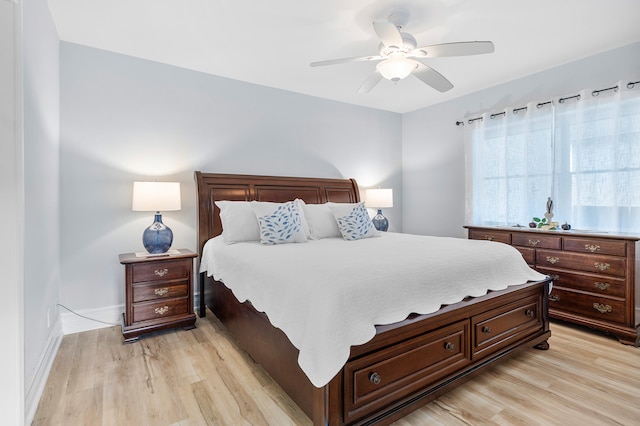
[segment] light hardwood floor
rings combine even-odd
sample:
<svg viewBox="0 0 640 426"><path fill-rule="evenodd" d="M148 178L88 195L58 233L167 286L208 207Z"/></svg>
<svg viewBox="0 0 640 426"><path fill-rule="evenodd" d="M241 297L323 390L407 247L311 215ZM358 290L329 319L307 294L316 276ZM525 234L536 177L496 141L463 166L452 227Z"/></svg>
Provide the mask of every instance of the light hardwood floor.
<svg viewBox="0 0 640 426"><path fill-rule="evenodd" d="M123 345L119 326L64 336L32 425L311 425L309 419L250 357L240 350L217 319L209 312L205 319L198 319L197 329L189 331L179 329L149 334L133 344ZM640 349L626 346L607 336L581 328L553 322L549 351L530 350L511 358L395 423L398 426L421 425L640 425Z"/></svg>

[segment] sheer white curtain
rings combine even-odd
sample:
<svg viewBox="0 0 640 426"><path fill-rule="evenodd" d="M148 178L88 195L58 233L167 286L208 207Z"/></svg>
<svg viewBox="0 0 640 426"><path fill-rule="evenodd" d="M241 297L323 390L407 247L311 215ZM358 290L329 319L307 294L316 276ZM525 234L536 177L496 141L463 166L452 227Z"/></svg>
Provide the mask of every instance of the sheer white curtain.
<svg viewBox="0 0 640 426"><path fill-rule="evenodd" d="M548 196L554 200L554 221L569 222L573 228L617 232L640 232L640 84L633 85L628 82L618 82L617 88L598 92L593 89L583 90L579 96L563 99L557 98L546 104L533 103L515 113L513 109L492 118L487 114L472 123L465 123L465 139L467 174L466 222L470 224L483 225L527 225L534 216L543 217Z"/></svg>

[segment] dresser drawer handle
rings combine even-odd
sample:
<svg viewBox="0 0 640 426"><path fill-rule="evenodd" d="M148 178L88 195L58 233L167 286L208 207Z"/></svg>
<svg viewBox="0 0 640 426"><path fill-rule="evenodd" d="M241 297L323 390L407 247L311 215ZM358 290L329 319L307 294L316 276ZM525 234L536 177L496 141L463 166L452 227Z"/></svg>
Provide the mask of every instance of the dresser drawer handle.
<svg viewBox="0 0 640 426"><path fill-rule="evenodd" d="M482 332L486 334L490 334L492 331L490 327L486 326L485 326L482 328Z"/></svg>
<svg viewBox="0 0 640 426"><path fill-rule="evenodd" d="M600 246L598 245L589 244L585 244L585 250L589 251L592 253L593 253L600 250Z"/></svg>
<svg viewBox="0 0 640 426"><path fill-rule="evenodd" d="M594 264L595 268L601 271L604 271L610 269L610 264L608 263L595 262Z"/></svg>
<svg viewBox="0 0 640 426"><path fill-rule="evenodd" d="M154 294L158 296L163 296L167 294L169 290L167 289L169 288L165 287L163 288L159 288L154 290Z"/></svg>
<svg viewBox="0 0 640 426"><path fill-rule="evenodd" d="M490 235L484 235L484 238L489 241L493 241L494 240L494 236Z"/></svg>
<svg viewBox="0 0 640 426"><path fill-rule="evenodd" d="M560 301L560 296L554 294L550 294L548 297L548 300L555 302Z"/></svg>
<svg viewBox="0 0 640 426"><path fill-rule="evenodd" d="M610 305L606 305L597 303L593 303L593 308L599 312L602 313L608 313L612 312L612 308Z"/></svg>
<svg viewBox="0 0 640 426"><path fill-rule="evenodd" d="M550 264L555 264L559 262L560 258L556 257L548 256L546 258L547 262L552 263Z"/></svg>
<svg viewBox="0 0 640 426"><path fill-rule="evenodd" d="M560 276L556 274L553 274L550 276L554 282L560 280Z"/></svg>
<svg viewBox="0 0 640 426"><path fill-rule="evenodd" d="M157 276L162 277L168 273L169 272L167 268L163 268L165 269L160 269L154 270L154 274Z"/></svg>
<svg viewBox="0 0 640 426"><path fill-rule="evenodd" d="M532 239L528 240L529 245L533 246L537 246L542 241L538 240L530 240Z"/></svg>
<svg viewBox="0 0 640 426"><path fill-rule="evenodd" d="M530 318L534 318L535 317L535 313L534 310L529 309L525 311L525 315Z"/></svg>
<svg viewBox="0 0 640 426"><path fill-rule="evenodd" d="M381 376L377 373L373 372L371 374L370 372L369 378L370 382L376 385L380 384L381 380Z"/></svg>
<svg viewBox="0 0 640 426"><path fill-rule="evenodd" d="M446 342L445 345L445 349L450 352L454 352L455 348L455 344L451 342Z"/></svg>
<svg viewBox="0 0 640 426"><path fill-rule="evenodd" d="M168 312L169 309L168 306L163 306L163 307L155 309L154 312L159 315L163 315Z"/></svg>
<svg viewBox="0 0 640 426"><path fill-rule="evenodd" d="M609 289L610 288L610 284L605 282L594 282L594 287L599 289L600 290L604 291Z"/></svg>

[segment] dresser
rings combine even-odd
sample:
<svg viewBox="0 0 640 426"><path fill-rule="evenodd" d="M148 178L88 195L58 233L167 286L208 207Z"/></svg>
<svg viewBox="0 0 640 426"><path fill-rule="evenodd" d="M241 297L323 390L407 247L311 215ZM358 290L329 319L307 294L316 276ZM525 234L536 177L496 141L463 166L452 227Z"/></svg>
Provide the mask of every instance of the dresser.
<svg viewBox="0 0 640 426"><path fill-rule="evenodd" d="M549 298L549 317L568 321L601 330L616 336L623 343L639 347L640 341L640 260L637 256L640 248L640 236L604 234L574 231L547 231L517 227L486 227L466 226L469 238L496 241L511 245L518 249L528 264L535 269L553 278L553 288Z"/></svg>
<svg viewBox="0 0 640 426"><path fill-rule="evenodd" d="M195 327L196 318L193 305L193 260L197 255L190 250L180 249L174 254L157 256L139 257L134 253L126 253L119 256L120 263L125 266L125 311L123 315L122 332L126 343L134 342L143 334L162 329L177 327L188 329Z"/></svg>

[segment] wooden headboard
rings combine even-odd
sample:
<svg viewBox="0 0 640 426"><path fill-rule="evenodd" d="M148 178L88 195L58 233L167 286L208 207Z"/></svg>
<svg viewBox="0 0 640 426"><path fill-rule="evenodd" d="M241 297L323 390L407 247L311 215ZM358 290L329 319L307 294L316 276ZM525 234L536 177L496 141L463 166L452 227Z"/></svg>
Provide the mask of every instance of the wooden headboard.
<svg viewBox="0 0 640 426"><path fill-rule="evenodd" d="M285 202L299 198L310 204L324 203L328 201L352 203L360 201L358 186L354 179L340 179L243 175L204 173L196 170L195 177L197 188L198 212L198 254L201 254L203 246L209 239L222 233L222 224L219 215L220 211L214 202L219 200L242 201L254 201Z"/></svg>

